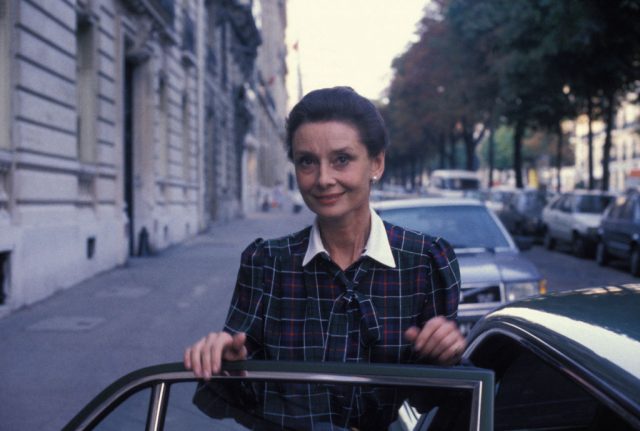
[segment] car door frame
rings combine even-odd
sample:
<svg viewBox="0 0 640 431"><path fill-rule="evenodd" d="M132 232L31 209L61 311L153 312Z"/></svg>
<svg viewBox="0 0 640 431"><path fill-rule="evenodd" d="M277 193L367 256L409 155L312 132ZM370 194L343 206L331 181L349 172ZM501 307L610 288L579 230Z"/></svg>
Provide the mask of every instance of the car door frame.
<svg viewBox="0 0 640 431"><path fill-rule="evenodd" d="M494 371L466 366L443 367L408 364L391 364L264 361L250 360L226 363L222 366L224 374L212 376L211 380L254 380L275 381L366 384L385 385L393 386L400 383L404 386L467 389L472 391L470 430L484 431L493 429ZM144 368L125 375L103 390L92 400L64 427L62 431L71 431L92 429L113 410L131 395L147 388L151 388L152 392L146 426L146 431L158 431L162 429L167 408L170 384L197 381L192 372L185 369L182 363L167 363Z"/></svg>
<svg viewBox="0 0 640 431"><path fill-rule="evenodd" d="M481 321L481 324L475 327L469 337L469 344L463 356L465 362L476 366L480 366L474 358L474 354L486 341L497 335L505 337L518 344L575 382L599 401L608 407L635 427L640 427L640 417L637 412L637 406L635 415L629 411L631 403L623 394L612 392L598 385L598 378L585 369L582 364L566 355L559 349L536 336L534 331L528 330L527 325L524 321L515 320L508 318L499 318L494 320L490 319ZM497 378L496 385L501 384Z"/></svg>

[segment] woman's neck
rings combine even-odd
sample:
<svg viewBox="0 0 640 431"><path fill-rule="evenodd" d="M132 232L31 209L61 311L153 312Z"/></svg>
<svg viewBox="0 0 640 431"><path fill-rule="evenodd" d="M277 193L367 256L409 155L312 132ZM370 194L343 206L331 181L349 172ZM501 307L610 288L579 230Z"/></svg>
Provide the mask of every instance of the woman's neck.
<svg viewBox="0 0 640 431"><path fill-rule="evenodd" d="M330 220L318 220L318 224L323 244L326 249L329 253L333 262L335 262L343 271L360 258L365 247L371 230L371 216L367 212L366 222L362 222L362 217L350 223L349 222L341 223Z"/></svg>

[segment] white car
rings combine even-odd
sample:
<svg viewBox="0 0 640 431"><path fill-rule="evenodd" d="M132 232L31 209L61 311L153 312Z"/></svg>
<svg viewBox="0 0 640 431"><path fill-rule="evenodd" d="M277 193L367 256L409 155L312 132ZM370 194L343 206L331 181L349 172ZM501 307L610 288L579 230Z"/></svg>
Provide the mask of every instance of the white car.
<svg viewBox="0 0 640 431"><path fill-rule="evenodd" d="M432 196L449 197L463 197L468 193L478 192L480 189L480 179L477 173L472 171L460 170L451 169L453 170L435 170L431 173L427 189L427 193Z"/></svg>
<svg viewBox="0 0 640 431"><path fill-rule="evenodd" d="M596 191L577 190L562 194L552 201L543 209L542 216L544 235L544 243L546 248L553 249L558 241L570 244L575 255L579 257L585 257L591 254L595 249L598 229L603 212L616 196L611 193Z"/></svg>

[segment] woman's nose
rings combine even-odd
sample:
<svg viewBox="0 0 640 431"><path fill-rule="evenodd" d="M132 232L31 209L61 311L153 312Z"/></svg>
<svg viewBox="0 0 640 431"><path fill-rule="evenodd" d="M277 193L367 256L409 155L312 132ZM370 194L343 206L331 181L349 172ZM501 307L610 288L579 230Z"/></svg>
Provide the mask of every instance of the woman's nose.
<svg viewBox="0 0 640 431"><path fill-rule="evenodd" d="M333 170L331 169L330 165L325 163L321 163L319 167L317 182L320 187L326 187L335 184L335 179L333 174Z"/></svg>

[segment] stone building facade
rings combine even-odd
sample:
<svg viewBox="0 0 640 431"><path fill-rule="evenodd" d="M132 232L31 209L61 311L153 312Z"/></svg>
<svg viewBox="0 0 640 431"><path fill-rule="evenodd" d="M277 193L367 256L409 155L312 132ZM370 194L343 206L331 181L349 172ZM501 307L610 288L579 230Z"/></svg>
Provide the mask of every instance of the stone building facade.
<svg viewBox="0 0 640 431"><path fill-rule="evenodd" d="M36 301L102 271L118 266L133 256L151 254L203 231L211 222L241 215L248 187L245 179L259 162L245 155L252 142L262 142L254 124L262 109L254 96L260 74L255 64L262 38L249 0L56 0L54 9L49 0L0 0L0 315ZM261 177L255 176L254 189L260 188ZM286 104L286 94L279 94L278 103ZM284 28L276 28L274 34L284 33ZM281 125L284 112L278 108Z"/></svg>

